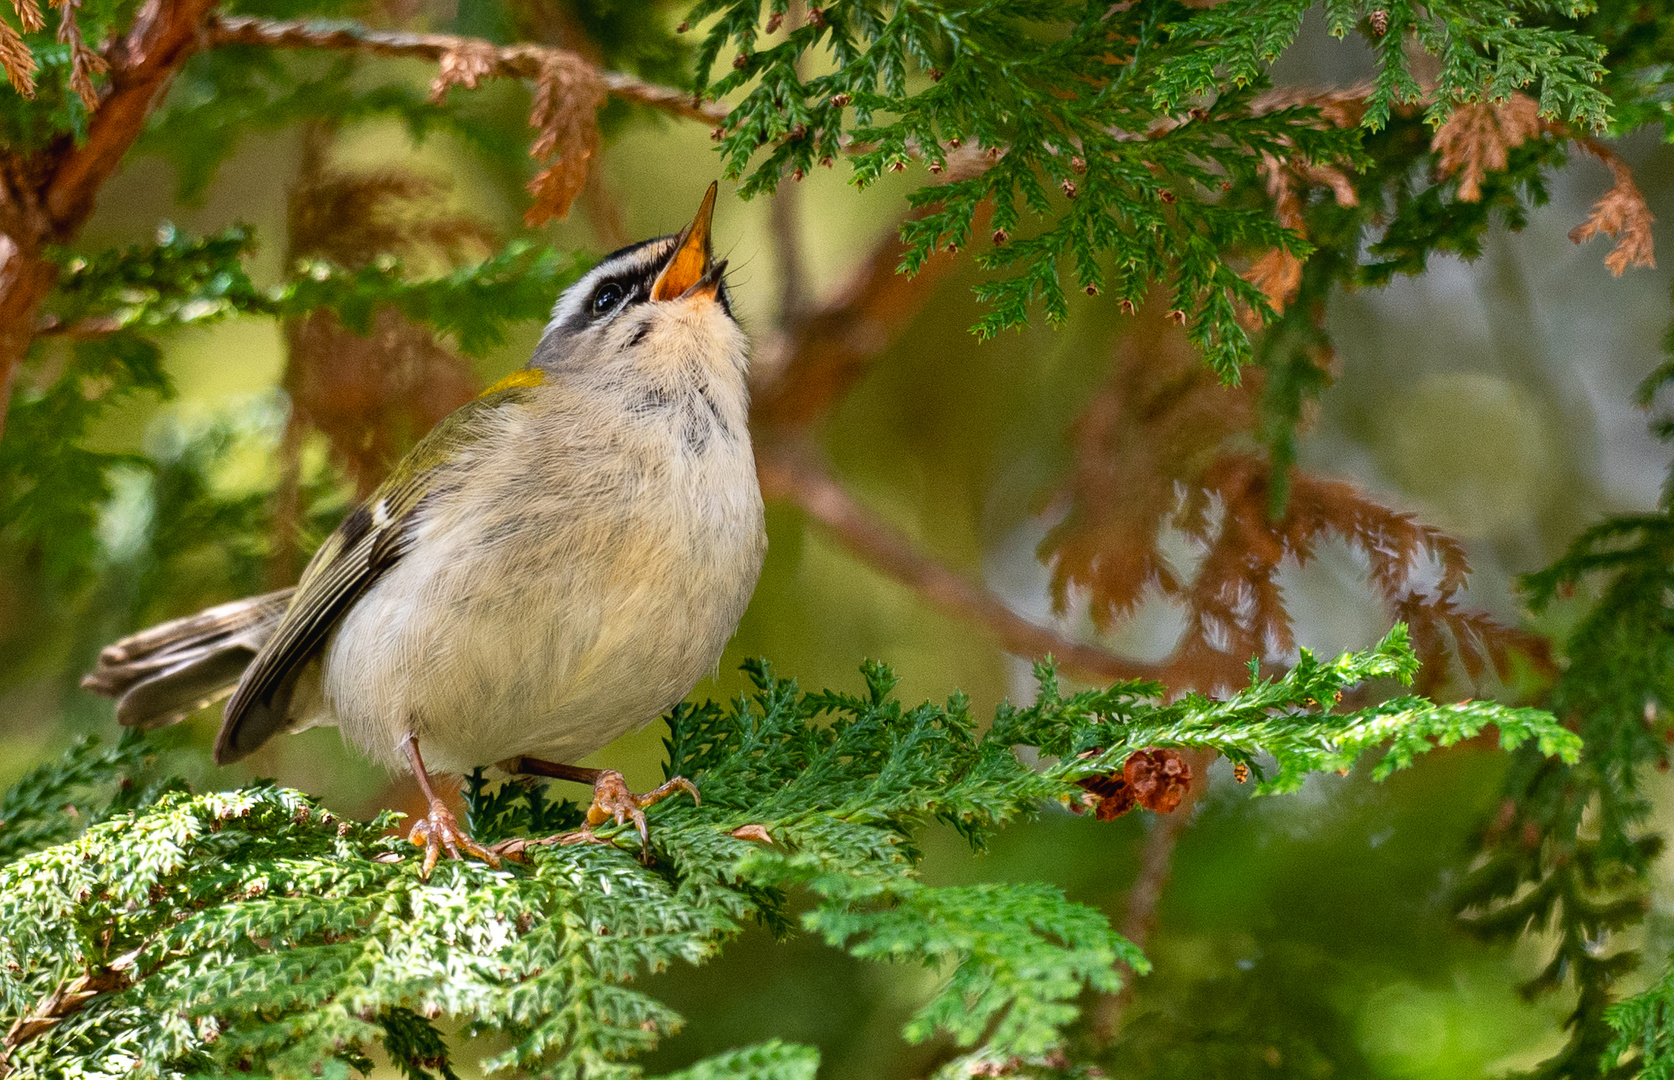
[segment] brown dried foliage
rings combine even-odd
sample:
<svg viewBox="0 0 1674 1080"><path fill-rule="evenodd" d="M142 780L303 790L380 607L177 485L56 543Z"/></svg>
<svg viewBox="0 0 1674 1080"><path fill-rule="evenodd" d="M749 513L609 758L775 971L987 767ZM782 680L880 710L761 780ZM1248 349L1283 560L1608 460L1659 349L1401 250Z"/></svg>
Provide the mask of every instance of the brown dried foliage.
<svg viewBox="0 0 1674 1080"><path fill-rule="evenodd" d="M1190 493L1177 524L1205 550L1195 578L1183 597L1189 622L1173 661L1182 683L1230 687L1243 679L1242 663L1252 657L1279 660L1295 651L1296 642L1278 576L1285 565L1307 566L1322 542L1337 539L1362 555L1368 562L1367 579L1394 617L1408 622L1424 664L1425 689L1436 689L1446 678L1449 639L1471 678L1480 677L1486 656L1502 677L1510 675L1510 654L1521 653L1540 666L1550 666L1545 639L1499 623L1486 613L1460 608L1459 600L1470 572L1466 554L1459 541L1405 513L1373 501L1349 483L1295 471L1283 519L1269 520L1271 474L1265 461L1251 454L1233 453L1222 456Z"/></svg>
<svg viewBox="0 0 1674 1080"><path fill-rule="evenodd" d="M105 58L84 43L76 17L82 0L53 0L53 6L60 10L60 20L56 35L57 41L69 47L71 60L70 87L90 112L96 108L100 99L92 78L109 70L109 65ZM34 98L38 65L27 44L13 27L0 20L0 64L13 88L26 98ZM13 0L12 6L25 32L37 32L45 27L45 19L37 0Z"/></svg>
<svg viewBox="0 0 1674 1080"><path fill-rule="evenodd" d="M1369 82L1335 89L1296 87L1277 88L1264 93L1252 103L1251 112L1255 115L1266 115L1286 108L1311 107L1318 110L1322 120L1334 127L1345 129L1358 126L1363 119L1373 87Z"/></svg>
<svg viewBox="0 0 1674 1080"><path fill-rule="evenodd" d="M1511 672L1514 658L1521 655L1534 669L1547 675L1555 671L1549 640L1537 634L1500 624L1485 613L1460 607L1454 593L1410 592L1393 605L1395 616L1409 625L1415 651L1424 665L1419 676L1421 688L1430 690L1441 682L1449 655L1457 655L1469 678L1479 679L1490 665L1503 679Z"/></svg>
<svg viewBox="0 0 1674 1080"><path fill-rule="evenodd" d="M13 0L13 7L25 32L36 32L44 28L45 22L43 14L36 0Z"/></svg>
<svg viewBox="0 0 1674 1080"><path fill-rule="evenodd" d="M1474 202L1481 198L1481 183L1488 173L1504 170L1507 166L1510 151L1542 133L1542 125L1537 102L1523 93L1514 93L1503 103L1479 102L1460 104L1432 136L1431 147L1438 155L1437 169L1443 177L1458 177L1458 196L1461 201Z"/></svg>
<svg viewBox="0 0 1674 1080"><path fill-rule="evenodd" d="M1542 120L1536 100L1516 92L1503 103L1476 102L1459 105L1433 135L1431 147L1438 155L1438 172L1444 177L1458 177L1458 198L1471 203L1481 199L1481 185L1488 173L1507 168L1510 151L1544 132L1571 139L1611 169L1613 184L1584 221L1568 235L1577 244L1603 233L1618 241L1604 262L1617 277L1630 267L1653 269L1655 265L1652 226L1655 220L1627 165L1609 147L1590 137L1576 135L1564 124ZM1347 175L1329 166L1296 166L1269 156L1261 165L1280 223L1302 232L1300 198L1292 175L1332 188L1342 206L1356 205L1352 183ZM1257 115L1299 105L1314 106L1326 122L1344 128L1360 123L1370 90L1370 85L1334 91L1283 89L1264 94L1251 108ZM1267 295L1275 308L1282 311L1294 297L1294 281L1300 281L1300 263L1276 250L1260 256L1243 276ZM1260 324L1251 311L1245 321L1252 329Z"/></svg>
<svg viewBox="0 0 1674 1080"><path fill-rule="evenodd" d="M1080 787L1097 797L1096 820L1110 821L1127 813L1137 805L1159 813L1171 813L1176 809L1189 791L1194 775L1190 764L1179 751L1168 749L1148 749L1135 752L1125 762L1122 774L1092 777L1076 782Z"/></svg>
<svg viewBox="0 0 1674 1080"><path fill-rule="evenodd" d="M1186 625L1163 669L1171 688L1228 689L1245 682L1247 661L1283 662L1298 646L1279 577L1284 569L1308 565L1324 541L1342 542L1366 559L1368 582L1396 618L1408 621L1431 688L1447 679L1449 646L1473 679L1490 664L1505 677L1514 653L1549 666L1544 640L1461 606L1469 569L1463 546L1447 534L1372 500L1348 483L1294 471L1283 518L1270 519L1272 474L1265 458L1236 444L1253 423L1259 377L1238 388L1223 388L1201 366L1180 332L1153 313L1120 342L1110 381L1095 395L1073 429L1074 464L1056 499L1066 515L1041 543L1040 556L1051 566L1054 606L1067 611L1071 597L1084 598L1096 627L1105 631L1149 597L1179 606ZM1192 550L1192 566L1174 566L1162 548L1171 530Z"/></svg>
<svg viewBox="0 0 1674 1080"><path fill-rule="evenodd" d="M1303 273L1303 263L1299 258L1280 248L1274 248L1259 257L1242 276L1264 294L1276 312L1283 312L1295 299L1300 289ZM1241 320L1246 329L1253 331L1260 328L1261 320L1255 311L1246 308L1241 313Z"/></svg>
<svg viewBox="0 0 1674 1080"><path fill-rule="evenodd" d="M553 57L544 63L536 83L530 125L539 131L529 155L546 166L527 186L534 200L524 219L531 228L567 215L572 201L584 188L592 160L598 153L600 137L596 121L597 111L604 101L607 93L597 71L579 60L572 62Z"/></svg>
<svg viewBox="0 0 1674 1080"><path fill-rule="evenodd" d="M1350 177L1337 167L1296 158L1281 158L1265 154L1259 169L1275 205L1275 215L1281 224L1288 228L1305 233L1303 197L1310 186L1317 186L1329 189L1340 206L1350 207L1359 205L1358 194Z"/></svg>
<svg viewBox="0 0 1674 1080"><path fill-rule="evenodd" d="M456 85L475 90L482 79L492 74L498 61L498 51L488 42L462 40L459 44L445 52L440 59L438 71L431 84L429 99L433 104L441 104L449 88Z"/></svg>
<svg viewBox="0 0 1674 1080"><path fill-rule="evenodd" d="M35 95L35 75L39 69L31 50L18 32L7 22L0 20L0 65L13 88L25 98L32 99Z"/></svg>
<svg viewBox="0 0 1674 1080"><path fill-rule="evenodd" d="M87 110L91 111L97 108L99 100L98 92L93 82L93 75L106 73L110 67L105 59L86 45L82 37L75 15L82 0L57 0L60 11L60 22L57 34L57 41L71 48L71 68L70 85L72 90L80 99Z"/></svg>
<svg viewBox="0 0 1674 1080"><path fill-rule="evenodd" d="M1579 144L1606 164L1612 172L1613 185L1593 207L1588 219L1568 234L1573 243L1581 244L1602 232L1616 239L1616 245L1604 261L1614 276L1620 276L1628 267L1655 268L1652 226L1655 220L1627 165L1609 148L1591 139L1582 139Z"/></svg>
<svg viewBox="0 0 1674 1080"><path fill-rule="evenodd" d="M1352 179L1338 167L1297 157L1280 157L1266 153L1258 169L1273 201L1275 215L1281 225L1305 237L1307 233L1304 211L1306 194L1311 186L1329 189L1339 206L1354 207L1360 202ZM1275 311L1281 312L1293 302L1301 286L1303 266L1301 259L1277 247L1257 257L1243 277L1263 293ZM1339 128L1359 121L1363 108L1356 109L1336 96L1323 94L1286 100L1285 105L1310 104L1320 108L1323 120ZM1243 325L1253 333L1263 322L1255 311L1246 309L1241 313Z"/></svg>
<svg viewBox="0 0 1674 1080"><path fill-rule="evenodd" d="M1169 325L1161 295L1140 310L1131 331L1118 341L1111 375L1077 420L1072 433L1073 461L1067 482L1056 499L1068 512L1043 540L1038 553L1052 568L1051 590L1057 610L1068 610L1071 589L1085 589L1094 625L1103 631L1132 613L1148 591L1177 596L1184 583L1158 547L1158 537L1179 506L1181 482L1202 475L1227 437L1253 423L1253 400L1247 388L1225 388L1203 364L1183 333Z"/></svg>
<svg viewBox="0 0 1674 1080"><path fill-rule="evenodd" d="M361 335L343 326L333 313L320 310L285 327L290 359L285 382L293 403L293 420L326 434L335 459L347 470L361 495L370 492L394 460L437 421L473 396L476 383L468 365L424 328L409 322L392 307L375 311L369 335ZM293 188L289 214L291 248L295 257L320 257L351 269L364 267L383 254L456 260L487 252L494 241L490 229L470 217L449 212L442 202L446 187L438 181L402 172L345 173L322 168Z"/></svg>

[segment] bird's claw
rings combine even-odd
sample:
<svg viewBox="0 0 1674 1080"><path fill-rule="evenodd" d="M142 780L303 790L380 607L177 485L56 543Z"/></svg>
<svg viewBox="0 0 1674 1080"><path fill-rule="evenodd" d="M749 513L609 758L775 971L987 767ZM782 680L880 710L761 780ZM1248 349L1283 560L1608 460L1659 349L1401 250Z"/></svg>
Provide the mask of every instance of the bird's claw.
<svg viewBox="0 0 1674 1080"><path fill-rule="evenodd" d="M428 813L414 825L409 835L411 842L424 848L424 858L420 876L428 881L444 849L452 859L462 860L466 853L497 869L501 863L501 854L475 841L459 824L455 816L439 798L430 800Z"/></svg>
<svg viewBox="0 0 1674 1080"><path fill-rule="evenodd" d="M586 822L581 829L555 838L551 841L565 846L584 843L604 843L609 842L595 834L594 829L612 819L618 826L632 821L641 838L642 858L649 860L649 836L644 810L682 789L690 794L696 804L701 804L701 797L695 784L682 777L673 777L652 791L642 794L632 792L619 772L604 769L595 781L593 800L588 810Z"/></svg>

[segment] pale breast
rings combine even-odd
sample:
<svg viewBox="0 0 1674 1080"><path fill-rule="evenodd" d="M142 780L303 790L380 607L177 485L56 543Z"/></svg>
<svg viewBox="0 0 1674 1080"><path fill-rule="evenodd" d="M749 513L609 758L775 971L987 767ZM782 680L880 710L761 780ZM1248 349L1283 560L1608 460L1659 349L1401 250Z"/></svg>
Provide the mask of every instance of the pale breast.
<svg viewBox="0 0 1674 1080"><path fill-rule="evenodd" d="M748 437L701 400L669 400L654 408L554 393L532 407L501 410L466 471L471 479L431 496L407 554L352 607L327 647L323 687L325 711L368 755L396 766L401 739L415 733L432 768L456 772L522 754L571 761L662 714L715 666L753 591L765 549L762 507Z"/></svg>

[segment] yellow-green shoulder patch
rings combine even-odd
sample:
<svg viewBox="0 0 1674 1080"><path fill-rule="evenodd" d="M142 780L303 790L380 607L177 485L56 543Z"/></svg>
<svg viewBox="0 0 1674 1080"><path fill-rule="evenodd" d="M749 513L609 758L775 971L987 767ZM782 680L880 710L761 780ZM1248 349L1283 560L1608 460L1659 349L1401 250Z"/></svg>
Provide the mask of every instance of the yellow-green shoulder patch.
<svg viewBox="0 0 1674 1080"><path fill-rule="evenodd" d="M536 387L544 383L544 371L538 368L525 368L512 372L483 391L479 397L486 397L504 391L521 388Z"/></svg>

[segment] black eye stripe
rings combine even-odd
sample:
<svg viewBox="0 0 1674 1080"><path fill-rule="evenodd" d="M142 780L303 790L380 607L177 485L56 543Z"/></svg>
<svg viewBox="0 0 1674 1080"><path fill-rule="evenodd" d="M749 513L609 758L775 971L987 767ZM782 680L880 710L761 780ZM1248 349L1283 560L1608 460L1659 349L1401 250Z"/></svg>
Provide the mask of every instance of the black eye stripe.
<svg viewBox="0 0 1674 1080"><path fill-rule="evenodd" d="M652 239L608 255L596 264L586 285L578 284L565 293L560 324L554 328L570 333L578 333L590 325L602 325L634 306L648 301L654 281L663 268L675 238L671 236ZM601 289L611 285L621 288L621 297L597 310L594 303Z"/></svg>
<svg viewBox="0 0 1674 1080"><path fill-rule="evenodd" d="M599 319L649 298L651 285L661 265L653 265L646 267L633 267L599 281L593 288L582 308L583 318Z"/></svg>

